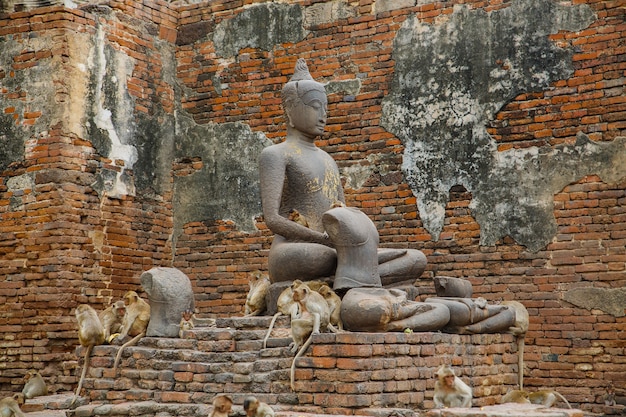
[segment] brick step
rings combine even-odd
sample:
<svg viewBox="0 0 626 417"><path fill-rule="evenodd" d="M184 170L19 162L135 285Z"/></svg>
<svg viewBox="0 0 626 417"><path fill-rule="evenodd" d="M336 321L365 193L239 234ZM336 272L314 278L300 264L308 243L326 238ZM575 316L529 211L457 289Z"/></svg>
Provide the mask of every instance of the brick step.
<svg viewBox="0 0 626 417"><path fill-rule="evenodd" d="M359 414L376 407L383 409L399 408L428 410L433 407L432 396L435 371L441 363L451 363L474 390L474 406L494 405L502 395L517 382L517 346L511 334L458 335L434 332L394 333L327 333L314 335L311 347L296 362L294 390L290 385L290 370L294 356L289 347L291 341L289 317L279 317L265 348L263 342L272 316L220 318L209 326L200 326L184 333L182 338L143 337L136 346L126 348L116 372L111 368L120 346L98 346L93 349L91 364L80 403L81 407L100 403L104 408L123 403L209 405L218 393L232 396L235 405L241 408L244 398L251 394L273 406L276 411L287 411L326 414ZM82 360L83 348L77 348L77 356Z"/></svg>

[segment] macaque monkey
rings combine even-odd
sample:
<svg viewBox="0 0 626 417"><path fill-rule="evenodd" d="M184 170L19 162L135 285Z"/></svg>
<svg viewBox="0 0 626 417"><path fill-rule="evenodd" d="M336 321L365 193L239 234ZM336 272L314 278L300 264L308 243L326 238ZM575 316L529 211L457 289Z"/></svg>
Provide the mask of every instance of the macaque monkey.
<svg viewBox="0 0 626 417"><path fill-rule="evenodd" d="M265 403L260 401L253 396L249 396L244 399L243 407L246 413L246 417L274 417L275 415L274 411L269 405Z"/></svg>
<svg viewBox="0 0 626 417"><path fill-rule="evenodd" d="M303 226L308 228L309 227L308 222L305 217L301 215L299 211L295 209L291 209L288 216L289 220L293 221Z"/></svg>
<svg viewBox="0 0 626 417"><path fill-rule="evenodd" d="M232 398L224 394L220 394L215 397L213 401L213 409L209 417L228 417L229 413L230 413L232 408L233 402Z"/></svg>
<svg viewBox="0 0 626 417"><path fill-rule="evenodd" d="M501 400L501 404L507 403L511 403L530 404L530 400L528 398L528 392L521 390L511 390L504 395Z"/></svg>
<svg viewBox="0 0 626 417"><path fill-rule="evenodd" d="M436 408L460 407L467 408L471 408L472 398L472 389L460 379L448 365L445 364L440 366L436 373L438 379L435 384L433 400Z"/></svg>
<svg viewBox="0 0 626 417"><path fill-rule="evenodd" d="M295 302L292 297L293 293L290 285L284 289L279 296L276 303L277 305L277 311L272 318L267 332L263 342L263 348L265 349L267 346L267 341L272 331L276 321L279 316L283 315L287 316L288 314L292 319L296 317L298 308L298 306Z"/></svg>
<svg viewBox="0 0 626 417"><path fill-rule="evenodd" d="M4 398L0 401L0 417L25 417L25 414L21 410L20 406L24 404L24 395L20 393L17 393L12 396Z"/></svg>
<svg viewBox="0 0 626 417"><path fill-rule="evenodd" d="M295 280L292 284L292 297L295 302L298 303L298 318L305 318L310 315L313 319L313 329L312 333L318 333L322 330L327 330L330 323L330 309L324 297L318 292L305 283L299 280Z"/></svg>
<svg viewBox="0 0 626 417"><path fill-rule="evenodd" d="M179 326L179 337L182 338L183 336L183 332L195 328L193 311L190 310L186 310L181 313L181 320Z"/></svg>
<svg viewBox="0 0 626 417"><path fill-rule="evenodd" d="M251 274L249 282L249 293L248 291L244 312L245 316L255 316L259 315L266 310L266 296L269 290L270 284L269 277L257 270Z"/></svg>
<svg viewBox="0 0 626 417"><path fill-rule="evenodd" d="M615 406L616 404L614 386L610 385L606 388L606 392L603 397L604 403L607 406Z"/></svg>
<svg viewBox="0 0 626 417"><path fill-rule="evenodd" d="M298 305L298 315L296 319L292 318L291 323L291 330L294 343L292 347L292 351L296 351L302 342L306 333L308 334L306 341L297 352L292 362L291 369L291 389L294 390L295 370L296 360L307 350L311 343L313 334L320 333L320 330L334 329L330 322L330 309L328 304L322 295L316 291L312 290L309 286L301 281L297 280L292 283L292 298ZM308 332L309 326L312 328L309 334Z"/></svg>
<svg viewBox="0 0 626 417"><path fill-rule="evenodd" d="M292 285L284 289L279 296L277 300L277 313L275 313L271 321L263 343L263 348L266 348L268 339L278 317L282 315L289 315L293 320L298 314L298 304L293 299ZM327 284L325 282L316 280L314 281L308 281L304 283L313 290L318 291L322 286ZM302 283L300 280L296 280L297 282Z"/></svg>
<svg viewBox="0 0 626 417"><path fill-rule="evenodd" d="M324 284L316 291L322 295L322 296L326 301L329 307L330 311L330 324L337 327L339 330L343 330L343 324L341 320L340 311L341 303L341 299L328 285Z"/></svg>
<svg viewBox="0 0 626 417"><path fill-rule="evenodd" d="M39 372L35 370L29 370L24 377L25 383L22 393L25 399L30 399L39 396L48 395L48 389L46 384L43 378Z"/></svg>
<svg viewBox="0 0 626 417"><path fill-rule="evenodd" d="M141 299L135 291L128 291L123 297L126 308L126 312L123 321L122 329L120 335L116 340L124 341L129 336L133 338L122 345L118 351L114 363L113 369L116 370L124 348L134 345L141 337L145 336L146 331L150 318L150 306L145 300Z"/></svg>
<svg viewBox="0 0 626 417"><path fill-rule="evenodd" d="M532 392L528 394L529 401L533 404L541 404L550 407L554 406L557 402L559 400L563 401L570 409L572 408L569 402L559 393L553 390L539 390L541 391Z"/></svg>
<svg viewBox="0 0 626 417"><path fill-rule="evenodd" d="M539 404L548 407L553 407L555 403L559 400L563 401L570 409L572 408L568 401L559 393L553 390L542 390L534 392L529 392L522 390L511 390L502 399L501 403L526 403Z"/></svg>
<svg viewBox="0 0 626 417"><path fill-rule="evenodd" d="M87 348L85 352L83 369L76 392L70 405L74 404L80 392L88 368L90 355L94 345L100 345L104 343L104 329L96 311L90 306L86 304L82 304L77 306L75 313L78 323L78 333L79 341L82 346Z"/></svg>
<svg viewBox="0 0 626 417"><path fill-rule="evenodd" d="M126 311L126 308L123 300L119 300L108 306L106 309L99 313L99 318L104 328L105 334L105 340L108 344L115 336L121 332L123 319Z"/></svg>
<svg viewBox="0 0 626 417"><path fill-rule="evenodd" d="M509 301L503 301L500 305L504 305L514 310L515 316L515 321L513 326L509 327L508 332L514 335L516 338L518 350L518 380L519 390L523 390L524 360L525 336L529 326L529 315L527 310L524 305L516 301L511 300Z"/></svg>

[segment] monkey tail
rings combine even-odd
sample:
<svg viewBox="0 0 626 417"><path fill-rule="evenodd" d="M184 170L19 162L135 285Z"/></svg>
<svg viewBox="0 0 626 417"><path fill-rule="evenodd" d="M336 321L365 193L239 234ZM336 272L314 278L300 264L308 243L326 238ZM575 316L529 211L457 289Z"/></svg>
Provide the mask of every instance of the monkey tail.
<svg viewBox="0 0 626 417"><path fill-rule="evenodd" d="M295 391L294 387L295 375L295 367L297 358L301 356L307 350L310 345L312 341L313 333L311 333L308 338L304 344L296 354L293 359L290 371L290 386L292 391Z"/></svg>
<svg viewBox="0 0 626 417"><path fill-rule="evenodd" d="M121 358L122 352L124 348L134 345L141 337L145 336L145 332L143 332L133 338L129 341L122 345L118 351L115 359L113 369L115 373L119 362Z"/></svg>
<svg viewBox="0 0 626 417"><path fill-rule="evenodd" d="M571 405L565 397L559 393L555 391L554 390L554 394L562 401L567 405L569 409L572 409Z"/></svg>
<svg viewBox="0 0 626 417"><path fill-rule="evenodd" d="M86 350L84 358L84 363L83 368L78 384L75 394L70 404L70 407L73 406L77 399L80 393L84 379L86 375L87 370L92 349L93 349L93 345L89 345Z"/></svg>
<svg viewBox="0 0 626 417"><path fill-rule="evenodd" d="M518 355L518 378L519 390L523 390L524 368L524 358L525 338L525 334L517 335Z"/></svg>
<svg viewBox="0 0 626 417"><path fill-rule="evenodd" d="M263 341L263 348L265 349L267 346L267 341L269 337L277 319L282 313L280 312L276 312L278 313L275 313L271 321L267 332L265 337Z"/></svg>

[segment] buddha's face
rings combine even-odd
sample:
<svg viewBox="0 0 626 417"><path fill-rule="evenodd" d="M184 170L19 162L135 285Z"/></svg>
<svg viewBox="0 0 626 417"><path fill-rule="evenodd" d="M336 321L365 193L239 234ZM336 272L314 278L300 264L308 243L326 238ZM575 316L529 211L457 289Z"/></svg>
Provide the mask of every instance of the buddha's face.
<svg viewBox="0 0 626 417"><path fill-rule="evenodd" d="M298 99L287 111L291 126L304 133L311 136L318 136L323 134L326 125L327 111L327 97L323 86L317 82L311 81L299 81L297 87Z"/></svg>

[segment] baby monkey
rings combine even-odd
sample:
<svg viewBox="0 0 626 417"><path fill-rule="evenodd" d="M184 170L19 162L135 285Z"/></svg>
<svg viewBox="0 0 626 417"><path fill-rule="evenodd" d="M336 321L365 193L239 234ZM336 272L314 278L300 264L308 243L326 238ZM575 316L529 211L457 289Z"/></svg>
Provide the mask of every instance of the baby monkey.
<svg viewBox="0 0 626 417"><path fill-rule="evenodd" d="M437 380L435 384L434 395L433 399L436 408L459 407L470 408L472 401L472 389L460 379L448 365L444 364L436 371Z"/></svg>
<svg viewBox="0 0 626 417"><path fill-rule="evenodd" d="M227 417L231 411L233 403L232 398L224 394L220 394L215 397L213 401L213 409L209 417Z"/></svg>
<svg viewBox="0 0 626 417"><path fill-rule="evenodd" d="M304 216L297 210L292 208L289 212L289 217L288 215L289 220L293 221L303 226L308 228L309 226L308 222Z"/></svg>
<svg viewBox="0 0 626 417"><path fill-rule="evenodd" d="M275 415L274 410L267 404L258 400L255 396L249 396L244 399L243 407L246 413L247 417L274 417Z"/></svg>
<svg viewBox="0 0 626 417"><path fill-rule="evenodd" d="M181 314L181 320L179 326L180 328L179 333L179 337L183 339L183 335L184 331L192 330L195 326L194 321L194 314L192 310L184 310Z"/></svg>

